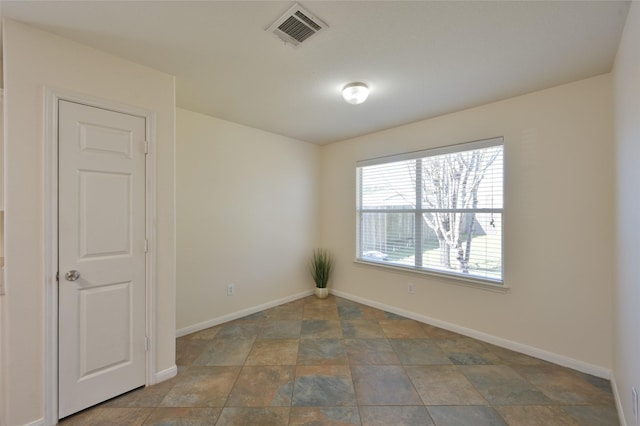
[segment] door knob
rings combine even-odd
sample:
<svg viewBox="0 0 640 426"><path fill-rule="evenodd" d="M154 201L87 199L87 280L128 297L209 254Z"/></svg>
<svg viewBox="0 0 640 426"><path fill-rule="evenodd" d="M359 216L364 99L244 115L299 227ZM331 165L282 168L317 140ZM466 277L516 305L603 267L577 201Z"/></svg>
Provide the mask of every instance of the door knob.
<svg viewBox="0 0 640 426"><path fill-rule="evenodd" d="M80 276L80 275L79 271L75 270L71 270L65 273L65 279L68 281L76 281Z"/></svg>

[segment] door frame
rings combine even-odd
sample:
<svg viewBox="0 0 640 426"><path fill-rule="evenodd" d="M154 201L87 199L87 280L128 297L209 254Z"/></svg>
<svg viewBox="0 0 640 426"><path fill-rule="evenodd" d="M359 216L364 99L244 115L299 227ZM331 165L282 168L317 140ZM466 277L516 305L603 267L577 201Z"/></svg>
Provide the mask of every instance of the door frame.
<svg viewBox="0 0 640 426"><path fill-rule="evenodd" d="M44 87L44 116L43 199L44 274L43 281L45 286L44 347L44 425L55 425L58 421L58 283L56 276L58 269L58 104L62 100L141 117L145 119L148 150L145 161L145 231L149 246L146 258L145 273L145 331L147 339L145 382L147 386L156 383L156 308L155 304L157 247L156 230L156 120L155 113L152 111L63 89Z"/></svg>

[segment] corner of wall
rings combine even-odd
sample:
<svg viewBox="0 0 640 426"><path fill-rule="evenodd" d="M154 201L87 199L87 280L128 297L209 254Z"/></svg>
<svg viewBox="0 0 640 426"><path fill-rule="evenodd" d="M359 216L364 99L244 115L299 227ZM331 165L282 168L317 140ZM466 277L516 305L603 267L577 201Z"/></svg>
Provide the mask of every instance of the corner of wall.
<svg viewBox="0 0 640 426"><path fill-rule="evenodd" d="M630 397L632 386L640 391L640 366L637 361L640 353L640 335L637 330L640 319L640 289L637 276L637 258L640 253L640 231L637 226L637 218L640 213L640 203L637 196L637 183L640 178L640 147L638 143L640 137L640 3L632 1L616 57L613 73L614 87L614 122L617 179L616 184L616 237L615 248L617 264L614 286L614 331L612 384L620 418L623 424L640 424L633 416L633 402Z"/></svg>

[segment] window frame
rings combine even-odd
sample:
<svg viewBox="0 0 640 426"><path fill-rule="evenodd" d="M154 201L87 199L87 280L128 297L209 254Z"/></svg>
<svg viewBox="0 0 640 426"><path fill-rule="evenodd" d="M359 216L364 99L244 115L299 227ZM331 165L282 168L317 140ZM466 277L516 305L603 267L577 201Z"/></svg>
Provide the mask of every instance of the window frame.
<svg viewBox="0 0 640 426"><path fill-rule="evenodd" d="M404 153L356 161L355 167L356 177L356 232L355 263L388 269L439 277L448 279L455 283L501 291L506 291L504 258L505 250L504 226L505 174L505 150L504 138L500 136L491 138ZM363 187L362 168L370 166L379 165L475 150L497 146L502 146L502 208L455 209L458 210L500 214L501 220L500 245L501 279L466 274L461 272L441 270L417 266L405 265L361 257L361 248L363 244L362 225L362 218L365 213L407 213L414 214L416 219L425 212L434 211L434 209L423 209L421 203L421 190L416 190L416 208L399 209L395 211L388 209L367 209L361 207ZM421 221L416 220L414 234L416 241L416 247L420 247L422 238L421 231L422 226ZM417 172L416 179L420 179ZM418 182L415 187L421 186Z"/></svg>

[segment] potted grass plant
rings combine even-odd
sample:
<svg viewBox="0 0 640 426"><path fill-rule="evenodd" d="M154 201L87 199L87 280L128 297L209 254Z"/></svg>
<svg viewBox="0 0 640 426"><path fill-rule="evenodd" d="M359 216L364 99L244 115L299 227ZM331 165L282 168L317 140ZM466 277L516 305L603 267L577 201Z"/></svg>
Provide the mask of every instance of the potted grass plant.
<svg viewBox="0 0 640 426"><path fill-rule="evenodd" d="M309 265L311 274L316 286L315 293L316 297L322 299L328 297L328 290L327 285L333 265L333 259L327 249L314 249L311 260Z"/></svg>

